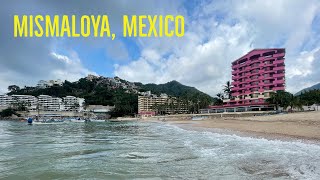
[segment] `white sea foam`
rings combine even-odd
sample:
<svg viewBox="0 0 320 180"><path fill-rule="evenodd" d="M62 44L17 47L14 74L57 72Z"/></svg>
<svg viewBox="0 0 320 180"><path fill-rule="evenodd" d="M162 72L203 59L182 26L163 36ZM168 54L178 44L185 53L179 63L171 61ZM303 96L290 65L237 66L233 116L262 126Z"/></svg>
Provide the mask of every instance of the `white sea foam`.
<svg viewBox="0 0 320 180"><path fill-rule="evenodd" d="M320 179L320 145L318 144L306 143L294 140L290 141L286 140L270 140L262 138L249 137L245 137L234 134L227 133L229 134L211 132L186 130L174 125L164 125L169 129L173 130L178 134L180 133L184 135L184 145L200 157L209 161L220 163L220 166L229 166L232 162L232 166L239 170L240 175L243 172L255 176L257 175L263 177L284 177L302 179Z"/></svg>

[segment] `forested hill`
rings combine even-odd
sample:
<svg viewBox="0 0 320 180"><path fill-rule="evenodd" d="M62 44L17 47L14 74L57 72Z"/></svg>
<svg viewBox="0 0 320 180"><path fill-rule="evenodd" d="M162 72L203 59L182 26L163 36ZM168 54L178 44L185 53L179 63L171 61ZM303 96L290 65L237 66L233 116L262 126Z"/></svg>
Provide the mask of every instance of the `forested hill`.
<svg viewBox="0 0 320 180"><path fill-rule="evenodd" d="M89 105L93 104L108 105L116 105L116 111L121 112L122 115L127 114L132 114L137 113L137 109L138 105L137 98L140 92L150 91L154 94L166 93L170 96L178 97L182 100L186 100L195 103L199 103L199 108L205 108L212 102L213 98L210 96L200 91L193 87L186 86L176 81L172 81L167 83L158 85L154 84L144 84L135 82L135 83L124 80L117 77L113 78L101 77L89 78L82 78L75 82L65 81L61 86L57 85L46 88L30 87L19 88L15 87L10 89L11 92L7 95L17 94L38 96L43 94L58 97L73 96L85 98L86 104Z"/></svg>
<svg viewBox="0 0 320 180"><path fill-rule="evenodd" d="M296 96L308 91L315 90L320 90L320 83L319 83L317 84L316 84L310 87L304 89L300 91L295 94Z"/></svg>
<svg viewBox="0 0 320 180"><path fill-rule="evenodd" d="M148 90L155 94L165 93L169 95L177 97L190 98L197 98L197 96L204 98L206 98L209 100L213 98L205 93L204 93L193 87L187 86L180 83L176 81L170 81L170 82L163 84L149 84L141 85L142 89Z"/></svg>

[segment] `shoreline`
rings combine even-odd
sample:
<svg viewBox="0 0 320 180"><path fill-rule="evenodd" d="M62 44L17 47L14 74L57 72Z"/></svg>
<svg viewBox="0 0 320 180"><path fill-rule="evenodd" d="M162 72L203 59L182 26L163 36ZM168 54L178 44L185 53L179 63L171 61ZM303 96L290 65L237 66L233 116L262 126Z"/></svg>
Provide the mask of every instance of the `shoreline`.
<svg viewBox="0 0 320 180"><path fill-rule="evenodd" d="M233 134L241 136L271 139L275 139L298 140L305 141L320 142L320 111L313 111L311 112L303 112L284 114L250 113L234 113L212 114L187 114L164 116L158 116L146 118L121 117L114 119L108 119L112 122L121 122L128 121L164 123L171 124L187 130L203 131L227 134ZM1 119L7 121L21 121L21 117L15 118Z"/></svg>
<svg viewBox="0 0 320 180"><path fill-rule="evenodd" d="M225 117L219 118L209 117L199 120L194 120L183 118L180 119L176 117L171 119L168 116L165 121L160 121L162 122L174 125L187 130L205 131L214 132L228 134L234 134L246 137L253 137L271 139L276 140L274 139L299 140L305 142L309 141L312 142L320 143L320 111L316 111L312 112L303 112L288 114L282 114L262 116L238 117ZM157 121L149 119L144 121Z"/></svg>
<svg viewBox="0 0 320 180"><path fill-rule="evenodd" d="M271 140L288 141L299 142L309 144L316 144L320 145L320 139L316 138L308 138L300 136L295 136L284 134L280 134L261 132L249 131L245 131L235 130L224 128L217 128L198 126L194 126L193 124L177 122L171 122L167 123L178 127L185 130L204 132L216 133L224 135L234 135L247 138L251 138L262 139Z"/></svg>

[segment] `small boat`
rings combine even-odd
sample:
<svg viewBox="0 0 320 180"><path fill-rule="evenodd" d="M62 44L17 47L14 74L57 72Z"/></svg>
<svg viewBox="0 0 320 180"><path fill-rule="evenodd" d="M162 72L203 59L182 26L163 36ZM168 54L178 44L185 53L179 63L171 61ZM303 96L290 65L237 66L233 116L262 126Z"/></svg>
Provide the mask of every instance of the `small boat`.
<svg viewBox="0 0 320 180"><path fill-rule="evenodd" d="M92 122L106 122L106 120L100 119L90 119L87 121Z"/></svg>
<svg viewBox="0 0 320 180"><path fill-rule="evenodd" d="M43 125L56 124L65 124L65 122L50 122L40 121L36 121L31 124L38 125Z"/></svg>

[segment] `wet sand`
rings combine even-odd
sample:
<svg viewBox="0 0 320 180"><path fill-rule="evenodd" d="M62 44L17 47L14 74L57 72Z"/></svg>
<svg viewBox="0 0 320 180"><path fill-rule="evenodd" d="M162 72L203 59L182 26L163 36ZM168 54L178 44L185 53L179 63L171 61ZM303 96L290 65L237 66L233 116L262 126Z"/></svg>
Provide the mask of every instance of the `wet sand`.
<svg viewBox="0 0 320 180"><path fill-rule="evenodd" d="M272 115L264 116L240 117L210 118L206 118L202 120L189 120L169 121L166 122L171 123L187 128L192 128L196 129L203 128L215 129L236 131L237 132L248 134L252 133L259 136L274 137L280 136L285 137L297 139L301 139L312 140L320 141L320 111L314 112L305 112L285 114Z"/></svg>

